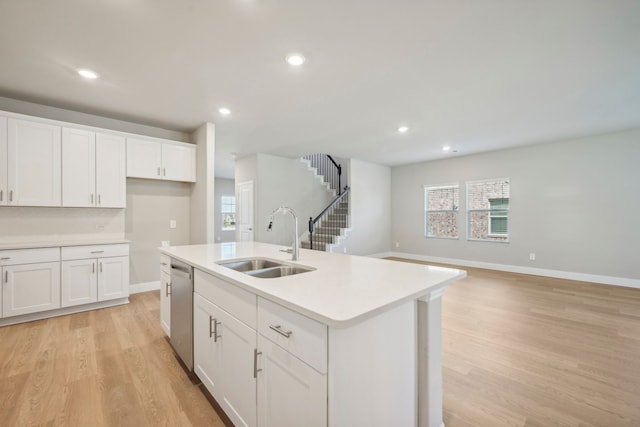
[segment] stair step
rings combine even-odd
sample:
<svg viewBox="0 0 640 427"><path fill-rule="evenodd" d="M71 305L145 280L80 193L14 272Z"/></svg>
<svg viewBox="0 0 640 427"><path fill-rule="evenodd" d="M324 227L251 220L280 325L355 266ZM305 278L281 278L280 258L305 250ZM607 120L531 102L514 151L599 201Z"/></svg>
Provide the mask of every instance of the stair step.
<svg viewBox="0 0 640 427"><path fill-rule="evenodd" d="M314 245L313 250L326 251L326 244L322 242L315 242L314 240ZM310 246L310 242L302 242L302 248L307 249L311 249Z"/></svg>
<svg viewBox="0 0 640 427"><path fill-rule="evenodd" d="M314 236L314 240L316 235L329 235L338 236L342 234L342 227L318 227L314 230L313 234Z"/></svg>

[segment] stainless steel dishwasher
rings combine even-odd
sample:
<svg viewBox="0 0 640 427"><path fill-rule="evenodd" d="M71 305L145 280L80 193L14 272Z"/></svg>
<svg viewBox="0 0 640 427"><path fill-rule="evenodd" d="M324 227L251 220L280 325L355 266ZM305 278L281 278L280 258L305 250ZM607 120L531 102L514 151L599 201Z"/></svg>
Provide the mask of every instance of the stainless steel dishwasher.
<svg viewBox="0 0 640 427"><path fill-rule="evenodd" d="M171 258L171 275L170 336L170 342L173 348L190 373L193 371L193 267L189 265Z"/></svg>

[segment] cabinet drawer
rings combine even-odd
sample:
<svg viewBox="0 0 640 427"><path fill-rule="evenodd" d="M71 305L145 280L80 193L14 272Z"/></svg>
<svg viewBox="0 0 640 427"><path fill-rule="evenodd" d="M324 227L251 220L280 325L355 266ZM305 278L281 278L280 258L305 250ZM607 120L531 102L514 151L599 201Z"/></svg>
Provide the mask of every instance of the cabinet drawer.
<svg viewBox="0 0 640 427"><path fill-rule="evenodd" d="M170 275L171 270L170 267L171 260L169 256L164 254L160 254L160 270Z"/></svg>
<svg viewBox="0 0 640 427"><path fill-rule="evenodd" d="M256 329L256 295L244 290L233 284L194 268L194 291L254 329Z"/></svg>
<svg viewBox="0 0 640 427"><path fill-rule="evenodd" d="M327 373L327 327L323 324L265 299L258 297L258 332L313 367L321 373Z"/></svg>
<svg viewBox="0 0 640 427"><path fill-rule="evenodd" d="M0 251L0 266L37 263L46 262L54 262L60 260L60 247L54 247L52 248L22 249L10 250L4 250Z"/></svg>
<svg viewBox="0 0 640 427"><path fill-rule="evenodd" d="M62 247L62 260L86 259L93 258L113 257L118 256L129 256L129 244L109 244L107 245L99 245L77 246Z"/></svg>

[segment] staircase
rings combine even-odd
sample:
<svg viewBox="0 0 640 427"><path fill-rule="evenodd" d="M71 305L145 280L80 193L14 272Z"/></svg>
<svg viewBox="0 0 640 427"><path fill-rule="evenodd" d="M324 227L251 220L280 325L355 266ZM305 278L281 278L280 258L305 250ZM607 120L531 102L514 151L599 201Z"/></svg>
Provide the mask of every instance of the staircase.
<svg viewBox="0 0 640 427"><path fill-rule="evenodd" d="M341 173L341 166L335 162L331 156L324 154L314 154L302 158L309 166L335 194L336 198L315 218L309 218L309 240L300 242L302 248L324 251L330 251L332 246L340 243L349 229L349 187L347 186L341 189L342 180Z"/></svg>

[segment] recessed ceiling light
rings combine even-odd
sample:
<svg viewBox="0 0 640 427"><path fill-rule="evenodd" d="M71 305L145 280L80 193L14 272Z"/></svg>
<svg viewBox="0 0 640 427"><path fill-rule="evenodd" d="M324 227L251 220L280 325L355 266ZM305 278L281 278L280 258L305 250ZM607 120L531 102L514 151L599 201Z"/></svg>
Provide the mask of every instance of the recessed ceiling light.
<svg viewBox="0 0 640 427"><path fill-rule="evenodd" d="M299 66L303 64L306 60L304 56L300 54L296 53L292 53L288 55L287 54L286 60L290 65L295 66Z"/></svg>
<svg viewBox="0 0 640 427"><path fill-rule="evenodd" d="M442 147L442 151L447 152L451 150L451 146L447 145L446 145Z"/></svg>
<svg viewBox="0 0 640 427"><path fill-rule="evenodd" d="M224 114L222 115L227 115L231 114L231 110L227 108L223 107L218 109L219 113Z"/></svg>
<svg viewBox="0 0 640 427"><path fill-rule="evenodd" d="M95 72L91 70L87 69L80 69L76 72L78 72L78 74L86 79L88 79L93 80L98 78L98 74Z"/></svg>
<svg viewBox="0 0 640 427"><path fill-rule="evenodd" d="M405 133L409 130L408 126L401 126L399 127L398 127L397 131L401 133Z"/></svg>

